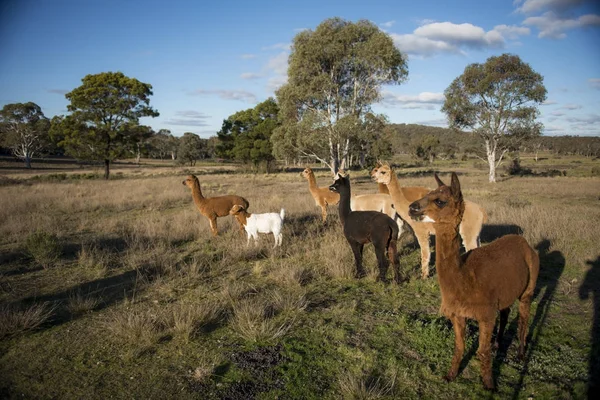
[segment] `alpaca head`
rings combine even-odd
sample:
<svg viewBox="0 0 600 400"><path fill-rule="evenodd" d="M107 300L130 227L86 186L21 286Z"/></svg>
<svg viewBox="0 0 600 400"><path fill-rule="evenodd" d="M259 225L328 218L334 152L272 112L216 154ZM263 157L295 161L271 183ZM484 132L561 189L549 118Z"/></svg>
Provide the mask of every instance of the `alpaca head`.
<svg viewBox="0 0 600 400"><path fill-rule="evenodd" d="M329 186L329 190L336 193L340 193L349 192L350 190L350 183L349 176L347 175L342 175L339 173L335 175L334 182L333 184Z"/></svg>
<svg viewBox="0 0 600 400"><path fill-rule="evenodd" d="M392 175L394 172L388 164L383 164L379 166L374 168L371 173L371 176L374 181L378 183L389 184L391 180Z"/></svg>
<svg viewBox="0 0 600 400"><path fill-rule="evenodd" d="M314 174L311 168L307 167L301 172L301 176L307 179L312 175L314 175Z"/></svg>
<svg viewBox="0 0 600 400"><path fill-rule="evenodd" d="M413 220L441 224L452 224L456 226L461 222L464 211L464 204L458 176L453 172L450 186L445 185L438 176L434 174L436 180L438 184L438 188L430 192L423 198L412 203L409 207L409 215Z"/></svg>
<svg viewBox="0 0 600 400"><path fill-rule="evenodd" d="M243 206L239 205L240 204L235 204L230 210L228 214L233 215L240 224L245 226L246 224L247 219L247 215L246 211Z"/></svg>
<svg viewBox="0 0 600 400"><path fill-rule="evenodd" d="M190 188L190 189L194 187L194 185L199 185L199 183L198 178L194 175L188 175L184 181L181 183L184 185Z"/></svg>
<svg viewBox="0 0 600 400"><path fill-rule="evenodd" d="M375 179L374 177L378 170L383 164L378 160L375 165L374 167L370 172L370 176L373 178L371 179Z"/></svg>

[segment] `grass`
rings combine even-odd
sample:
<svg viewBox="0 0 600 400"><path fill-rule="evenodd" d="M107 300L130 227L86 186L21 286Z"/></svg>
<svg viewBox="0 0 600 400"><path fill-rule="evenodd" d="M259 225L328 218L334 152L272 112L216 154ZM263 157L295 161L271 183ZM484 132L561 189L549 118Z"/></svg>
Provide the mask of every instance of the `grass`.
<svg viewBox="0 0 600 400"><path fill-rule="evenodd" d="M598 236L600 178L591 176L597 160L547 157L538 162L522 156L522 165L537 172L547 169L567 170L567 177L505 177L495 185L488 184L486 171L474 168L472 161L450 161L398 170L401 184L434 186L432 175L421 171L459 172L466 197L483 205L490 217L482 236L484 244L503 234L519 231L539 250L543 265L532 310L530 343L524 364L516 359L516 310L511 314L506 341L493 358L498 391L491 394L482 389L476 356L477 324L469 323L465 361L458 379L450 385L442 380L452 357L453 333L449 322L438 314L440 298L436 276L424 281L419 279L419 253L408 233L402 240L400 266L411 281L400 286L376 283L376 257L370 245L365 248L364 263L370 274L359 281L353 278L353 256L343 236L335 207L329 209L328 221L324 226L303 179L295 172L264 175L219 172L219 165L199 165L186 171L166 166L124 167L116 180L87 179L87 171L59 171L60 176L37 172L13 172L0 187L0 371L1 397L52 398L300 398L585 398L591 359L599 357L600 339L591 337L600 288ZM180 184L183 174L198 173L205 195L236 193L250 199L250 211L263 212L286 209L283 247L272 250L272 236L262 237L259 246L248 246L231 217L218 219L220 236L212 238L207 222L194 208L189 191ZM43 268L28 254L27 237L38 230L59 238L61 253L50 268ZM364 171L352 171L353 192L370 194L376 190ZM326 171L317 170L317 180L322 187L330 180Z"/></svg>

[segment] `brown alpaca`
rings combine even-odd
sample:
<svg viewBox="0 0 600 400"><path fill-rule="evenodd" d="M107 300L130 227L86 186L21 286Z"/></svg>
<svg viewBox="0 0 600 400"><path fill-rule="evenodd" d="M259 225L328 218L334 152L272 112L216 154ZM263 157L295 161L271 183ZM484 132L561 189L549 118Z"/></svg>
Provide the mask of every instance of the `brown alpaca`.
<svg viewBox="0 0 600 400"><path fill-rule="evenodd" d="M241 205L245 210L249 207L249 202L245 198L234 195L229 195L207 198L203 196L198 178L194 175L190 175L181 183L191 189L193 200L201 214L209 219L211 232L213 236L218 236L217 223L217 217L221 217L229 215L230 211L234 205ZM244 227L240 223L240 228L243 232Z"/></svg>
<svg viewBox="0 0 600 400"><path fill-rule="evenodd" d="M389 190L396 211L404 221L412 227L421 250L421 264L422 278L429 277L429 266L431 253L429 243L429 235L435 235L435 229L431 223L420 221L415 221L410 218L408 214L408 210L409 206L412 202L425 196L430 190L424 187L401 187L399 183L396 175L392 169L388 164L383 164L378 168L374 169L375 173L371 176L376 182L385 184ZM482 207L477 204L470 201L466 200L464 217L460 226L460 233L463 240L463 245L467 251L479 247L479 235L483 225L487 220L487 216Z"/></svg>
<svg viewBox="0 0 600 400"><path fill-rule="evenodd" d="M525 353L525 345L531 303L539 270L539 257L523 237L516 235L507 235L496 240L484 247L471 250L461 256L459 252L460 247L459 230L465 207L457 175L453 173L450 187L446 186L436 175L439 187L421 199L412 203L409 211L411 218L429 221L436 229L436 242L437 274L441 292L441 312L451 320L455 334L455 347L450 369L445 378L450 381L456 378L465 347L465 337L466 317L477 320L479 327L479 345L477 353L481 364L481 374L485 389L494 389L491 361L491 338L496 318L497 310L501 313L496 345L500 343L507 323L510 307L517 298L519 302L519 317L518 330L519 348L518 355L522 359Z"/></svg>
<svg viewBox="0 0 600 400"><path fill-rule="evenodd" d="M321 214L323 222L326 222L327 216L327 205L336 205L339 203L340 197L338 193L331 192L328 187L318 187L314 173L311 168L307 167L301 174L304 178L308 180L309 190L317 206L321 208Z"/></svg>

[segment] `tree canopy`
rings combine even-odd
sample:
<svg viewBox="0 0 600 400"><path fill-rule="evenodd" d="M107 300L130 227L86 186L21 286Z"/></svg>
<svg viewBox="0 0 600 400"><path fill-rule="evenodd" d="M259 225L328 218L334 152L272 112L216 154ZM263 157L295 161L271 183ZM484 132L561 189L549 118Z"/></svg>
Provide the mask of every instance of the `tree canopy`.
<svg viewBox="0 0 600 400"><path fill-rule="evenodd" d="M274 160L273 151L271 141L271 136L275 128L279 125L278 120L279 107L273 98L269 98L253 108L237 112L223 121L222 129L217 134L219 139L219 143L216 148L216 152L217 156L228 159L233 159L247 163L252 163L256 168L262 162L266 163L266 169L269 170L270 163Z"/></svg>
<svg viewBox="0 0 600 400"><path fill-rule="evenodd" d="M15 103L5 105L0 112L0 143L10 148L13 155L21 159L25 162L26 168L31 168L31 159L37 154L48 148L50 140L48 135L50 123L38 105L32 102L25 103Z"/></svg>
<svg viewBox="0 0 600 400"><path fill-rule="evenodd" d="M515 55L505 54L491 57L483 64L475 63L467 66L462 75L456 78L445 91L445 102L441 110L447 115L449 123L452 127L473 130L482 141L485 149L485 160L489 166L489 182L495 182L495 171L506 152L515 147L521 140L540 134L542 125L536 119L539 113L537 106L545 100L547 92L543 82L543 77Z"/></svg>
<svg viewBox="0 0 600 400"><path fill-rule="evenodd" d="M145 131L138 128L140 117L155 117L160 114L150 106L150 97L153 93L151 85L126 76L120 72L105 72L86 76L82 80L82 84L64 96L71 102L67 107L71 114L63 118L55 119L55 125L52 130L54 136L60 137L59 145L65 148L66 152L76 158L103 161L105 166L105 178L109 179L110 163L116 159L122 157L130 151L132 146L140 142L139 135Z"/></svg>
<svg viewBox="0 0 600 400"><path fill-rule="evenodd" d="M329 165L333 172L348 163L352 140L357 138L364 129L365 117L371 110L370 106L381 98L380 87L385 84L398 84L403 82L408 74L406 59L395 46L391 37L369 21L363 20L354 23L338 18L324 20L315 30L305 30L295 35L289 60L288 83L281 87L276 93L281 112L282 125L277 131L273 138L277 152L286 153L293 148L300 154L314 157Z"/></svg>

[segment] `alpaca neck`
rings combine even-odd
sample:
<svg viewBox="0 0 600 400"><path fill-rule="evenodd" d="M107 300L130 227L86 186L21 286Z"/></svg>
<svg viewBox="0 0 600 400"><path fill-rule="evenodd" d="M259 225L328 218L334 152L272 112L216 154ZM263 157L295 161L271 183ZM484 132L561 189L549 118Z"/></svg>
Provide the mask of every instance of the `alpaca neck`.
<svg viewBox="0 0 600 400"><path fill-rule="evenodd" d="M309 185L309 190L313 190L318 189L317 183L316 180L314 173L310 173L307 178Z"/></svg>
<svg viewBox="0 0 600 400"><path fill-rule="evenodd" d="M350 203L351 193L349 188L343 188L340 191L340 199L338 207L339 215L342 225L345 225L345 221L347 217L351 211Z"/></svg>
<svg viewBox="0 0 600 400"><path fill-rule="evenodd" d="M398 203L397 205L395 204L397 210L408 210L410 203L404 194L396 176L394 172L390 171L391 175L390 177L390 181L387 185L389 192L390 196L392 196L394 203Z"/></svg>
<svg viewBox="0 0 600 400"><path fill-rule="evenodd" d="M202 206L205 202L206 200L202 193L199 183L195 184L194 184L191 190L192 192L193 199L195 203L198 207Z"/></svg>
<svg viewBox="0 0 600 400"><path fill-rule="evenodd" d="M388 191L387 185L386 185L382 183L378 183L378 192L380 193L389 194L389 189Z"/></svg>
<svg viewBox="0 0 600 400"><path fill-rule="evenodd" d="M435 223L434 226L436 234L436 265L438 278L442 294L442 302L447 301L449 296L455 297L461 293L469 293L473 287L472 276L464 268L460 253L460 247L461 241L459 231L459 224L439 223Z"/></svg>

